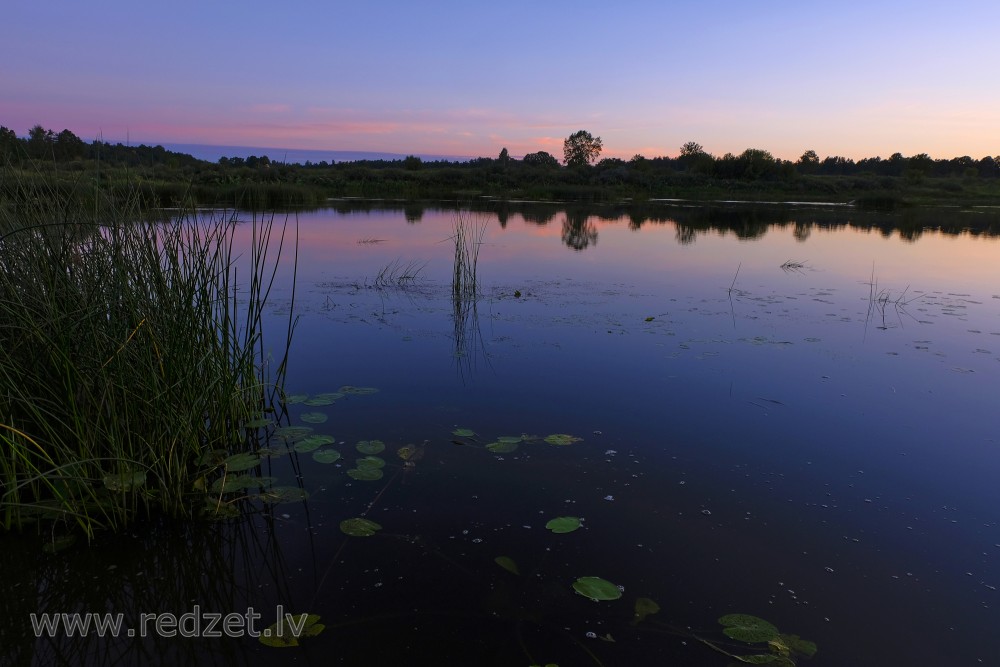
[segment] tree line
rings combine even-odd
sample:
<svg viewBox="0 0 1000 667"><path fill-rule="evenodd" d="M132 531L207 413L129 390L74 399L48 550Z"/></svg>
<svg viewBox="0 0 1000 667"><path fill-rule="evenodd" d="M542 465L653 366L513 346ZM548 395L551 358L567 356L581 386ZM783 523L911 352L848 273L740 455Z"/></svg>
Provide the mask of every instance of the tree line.
<svg viewBox="0 0 1000 667"><path fill-rule="evenodd" d="M504 147L496 157L480 157L465 161L425 160L413 155L398 160L325 161L288 164L265 156L224 157L213 163L157 146L112 144L99 139L87 144L68 129L56 132L36 124L24 138L5 127L0 127L0 165L30 165L36 170L86 171L94 166L125 169L148 184L163 205L173 204L177 197L194 195L201 203L229 202L240 187L268 188L268 203L306 205L337 196L424 198L482 196L591 200L622 198L648 199L657 197L774 194L852 199L859 196L900 197L919 189L936 191L930 196L994 198L1000 178L1000 156L935 159L924 153L907 157L900 154L856 160L839 156L820 158L814 150L806 150L797 161L783 160L762 149L749 148L739 154L712 155L693 140L682 145L676 157L601 158L603 140L582 129L565 138L563 160L542 150L515 159Z"/></svg>

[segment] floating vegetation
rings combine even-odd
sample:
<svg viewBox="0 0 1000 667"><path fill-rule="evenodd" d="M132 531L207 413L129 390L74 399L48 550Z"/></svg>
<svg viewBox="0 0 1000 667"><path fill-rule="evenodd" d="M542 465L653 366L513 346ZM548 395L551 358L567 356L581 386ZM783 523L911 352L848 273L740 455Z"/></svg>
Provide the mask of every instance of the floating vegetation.
<svg viewBox="0 0 1000 667"><path fill-rule="evenodd" d="M497 442L504 443L519 443L525 438L522 436L501 436L497 438Z"/></svg>
<svg viewBox="0 0 1000 667"><path fill-rule="evenodd" d="M474 431L470 429L464 428L457 428L451 432L452 434L458 437L473 437L476 435Z"/></svg>
<svg viewBox="0 0 1000 667"><path fill-rule="evenodd" d="M582 524L578 517L570 517L558 517L547 522L545 527L552 532L557 534L570 533L580 528Z"/></svg>
<svg viewBox="0 0 1000 667"><path fill-rule="evenodd" d="M146 475L145 471L138 471L126 470L119 474L107 474L103 476L104 487L113 492L127 492L144 485L146 481Z"/></svg>
<svg viewBox="0 0 1000 667"><path fill-rule="evenodd" d="M371 440L369 441L361 441L357 443L356 448L360 453L371 455L377 454L381 452L385 449L385 444L380 440Z"/></svg>
<svg viewBox="0 0 1000 667"><path fill-rule="evenodd" d="M341 457L340 451L330 449L314 451L312 458L319 463L330 464L338 461Z"/></svg>
<svg viewBox="0 0 1000 667"><path fill-rule="evenodd" d="M367 467L365 468L355 468L347 470L347 474L354 479L360 481L373 481L383 478L383 472L380 468L372 467Z"/></svg>
<svg viewBox="0 0 1000 667"><path fill-rule="evenodd" d="M284 404L289 405L296 404L305 402L309 398L309 394L294 394L292 395L286 395L284 399Z"/></svg>
<svg viewBox="0 0 1000 667"><path fill-rule="evenodd" d="M322 434L314 434L306 437L293 446L294 451L301 453L307 453L315 450L324 445L332 444L336 441L333 436Z"/></svg>
<svg viewBox="0 0 1000 667"><path fill-rule="evenodd" d="M259 637L259 641L266 646L277 648L293 647L299 645L298 639L315 636L321 633L326 627L319 622L320 616L312 614L285 614L285 617L262 631Z"/></svg>
<svg viewBox="0 0 1000 667"><path fill-rule="evenodd" d="M606 601L618 599L622 596L622 591L614 584L604 579L597 577L588 576L579 578L573 583L573 588L577 593L594 601Z"/></svg>
<svg viewBox="0 0 1000 667"><path fill-rule="evenodd" d="M779 631L774 625L765 620L755 616L744 614L729 614L719 618L718 622L724 626L723 633L731 638L748 643L768 642L778 637Z"/></svg>
<svg viewBox="0 0 1000 667"><path fill-rule="evenodd" d="M744 663L753 664L772 664L781 667L795 667L797 657L812 657L817 651L816 644L793 634L783 634L770 622L755 616L744 614L731 614L719 617L718 622L724 626L723 633L730 638L750 644L766 644L769 652L740 656L731 654L712 642L701 638L697 638L710 647Z"/></svg>
<svg viewBox="0 0 1000 667"><path fill-rule="evenodd" d="M254 429L261 428L269 426L275 423L272 419L265 417L259 417L248 421L243 424L243 428Z"/></svg>
<svg viewBox="0 0 1000 667"><path fill-rule="evenodd" d="M341 521L339 525L341 531L350 536L363 537L373 536L377 531L382 529L381 525L366 518L358 517Z"/></svg>
<svg viewBox="0 0 1000 667"><path fill-rule="evenodd" d="M521 575L518 567L513 559L507 556L498 556L493 560L502 568L516 575Z"/></svg>
<svg viewBox="0 0 1000 667"><path fill-rule="evenodd" d="M418 460L423 457L424 448L415 446L416 445L408 444L399 448L396 453L398 457L405 461Z"/></svg>
<svg viewBox="0 0 1000 667"><path fill-rule="evenodd" d="M287 440L293 440L302 438L312 433L314 429L312 427L304 426L284 426L276 429L273 433L274 437L283 438Z"/></svg>
<svg viewBox="0 0 1000 667"><path fill-rule="evenodd" d="M222 462L225 466L227 472L242 472L257 467L260 463L261 457L257 453L249 452L238 453L227 458Z"/></svg>
<svg viewBox="0 0 1000 667"><path fill-rule="evenodd" d="M260 498L265 502L271 504L277 504L295 502L305 500L310 496L305 490L299 487L287 486L272 487L261 494Z"/></svg>
<svg viewBox="0 0 1000 667"><path fill-rule="evenodd" d="M349 395L368 395L376 393L380 390L373 387L358 387L346 385L337 390L342 394Z"/></svg>
<svg viewBox="0 0 1000 667"><path fill-rule="evenodd" d="M232 493L244 491L248 489L261 487L273 483L277 479L273 477L258 477L250 475L227 475L216 480L211 487L211 492L216 494L223 493Z"/></svg>
<svg viewBox="0 0 1000 667"><path fill-rule="evenodd" d="M345 394L340 392L328 392L324 393L318 394L304 401L304 404L311 407L324 406L332 405L337 400L344 397Z"/></svg>
<svg viewBox="0 0 1000 667"><path fill-rule="evenodd" d="M495 453L509 453L517 450L519 446L517 442L508 442L496 441L498 442L490 443L484 447L489 451Z"/></svg>
<svg viewBox="0 0 1000 667"><path fill-rule="evenodd" d="M583 440L581 438L566 434L553 434L544 438L545 442L553 445L564 446L572 444Z"/></svg>
<svg viewBox="0 0 1000 667"><path fill-rule="evenodd" d="M387 464L384 460L376 456L368 456L356 460L356 468L361 469L378 469L382 468Z"/></svg>
<svg viewBox="0 0 1000 667"><path fill-rule="evenodd" d="M648 616L659 612L660 606L650 598L640 597L635 601L635 613L631 625L635 626L642 621Z"/></svg>
<svg viewBox="0 0 1000 667"><path fill-rule="evenodd" d="M328 420L328 416L326 414L318 412L308 412L300 415L301 420L307 423L317 424L324 423Z"/></svg>

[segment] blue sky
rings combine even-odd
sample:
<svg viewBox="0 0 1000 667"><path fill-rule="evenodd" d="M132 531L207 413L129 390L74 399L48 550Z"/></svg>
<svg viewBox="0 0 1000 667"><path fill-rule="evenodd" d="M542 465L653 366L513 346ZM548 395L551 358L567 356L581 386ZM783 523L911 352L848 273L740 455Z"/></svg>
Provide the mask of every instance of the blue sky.
<svg viewBox="0 0 1000 667"><path fill-rule="evenodd" d="M237 2L178 0L174 2L6 0L2 12L6 29L0 48L0 122L23 136L36 122L57 131L67 127L82 138L137 143L189 143L495 157L504 146L514 155L543 150L562 158L562 139L581 128L603 138L605 157L675 155L684 142L695 141L715 155L757 147L793 161L806 150L855 158L926 152L936 157L1000 155L1000 79L995 32L1000 23L1000 1L922 2L812 2L711 0L668 2L363 2Z"/></svg>

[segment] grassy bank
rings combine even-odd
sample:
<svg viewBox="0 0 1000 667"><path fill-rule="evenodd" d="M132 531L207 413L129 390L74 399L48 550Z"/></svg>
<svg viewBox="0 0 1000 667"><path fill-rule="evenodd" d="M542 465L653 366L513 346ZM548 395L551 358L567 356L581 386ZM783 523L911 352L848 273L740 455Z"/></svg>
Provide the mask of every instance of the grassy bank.
<svg viewBox="0 0 1000 667"><path fill-rule="evenodd" d="M253 245L242 259L234 253L235 215L182 209L156 215L143 188L88 188L83 206L78 191L5 173L0 218L0 526L9 530L30 525L76 525L89 535L98 529L116 529L152 512L189 517L220 504L211 491L212 480L226 473L229 458L257 447L245 426L271 408L284 368L268 369L264 363L261 314L278 258L273 254L286 232L270 218L253 217ZM237 263L243 280L235 282Z"/></svg>

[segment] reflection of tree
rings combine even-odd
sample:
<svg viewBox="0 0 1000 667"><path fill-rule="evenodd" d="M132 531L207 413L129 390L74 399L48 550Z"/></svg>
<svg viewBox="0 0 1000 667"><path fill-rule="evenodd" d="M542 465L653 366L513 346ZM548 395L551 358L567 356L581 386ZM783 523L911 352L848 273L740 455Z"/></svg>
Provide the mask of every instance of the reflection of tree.
<svg viewBox="0 0 1000 667"><path fill-rule="evenodd" d="M570 248L579 251L597 243L598 232L595 225L590 221L590 217L587 212L579 209L567 210L562 229L562 241Z"/></svg>
<svg viewBox="0 0 1000 667"><path fill-rule="evenodd" d="M793 237L799 242L803 242L807 240L811 233L812 227L812 223L804 223L796 222L793 231Z"/></svg>
<svg viewBox="0 0 1000 667"><path fill-rule="evenodd" d="M681 245L688 245L693 244L696 239L697 233L697 228L687 225L683 225L679 223L675 223L676 229L676 240Z"/></svg>
<svg viewBox="0 0 1000 667"><path fill-rule="evenodd" d="M534 207L526 209L522 212L522 217L526 222L542 226L546 225L554 219L557 212L557 208L545 206L546 207Z"/></svg>
<svg viewBox="0 0 1000 667"><path fill-rule="evenodd" d="M407 222L413 224L421 221L425 211L424 207L419 204L408 203L404 207L404 215Z"/></svg>

